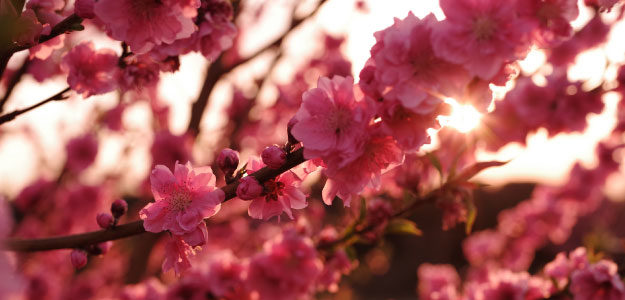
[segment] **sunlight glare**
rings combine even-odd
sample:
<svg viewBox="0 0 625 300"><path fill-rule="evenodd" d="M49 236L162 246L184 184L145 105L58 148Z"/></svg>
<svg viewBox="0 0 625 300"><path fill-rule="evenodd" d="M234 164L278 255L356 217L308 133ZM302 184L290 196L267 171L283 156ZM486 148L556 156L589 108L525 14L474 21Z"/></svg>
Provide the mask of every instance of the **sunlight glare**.
<svg viewBox="0 0 625 300"><path fill-rule="evenodd" d="M448 98L443 101L452 107L451 115L447 116L439 116L438 120L442 126L450 126L463 133L469 132L478 126L481 118L482 114L477 111L472 105L466 104L459 104L456 100L451 98Z"/></svg>

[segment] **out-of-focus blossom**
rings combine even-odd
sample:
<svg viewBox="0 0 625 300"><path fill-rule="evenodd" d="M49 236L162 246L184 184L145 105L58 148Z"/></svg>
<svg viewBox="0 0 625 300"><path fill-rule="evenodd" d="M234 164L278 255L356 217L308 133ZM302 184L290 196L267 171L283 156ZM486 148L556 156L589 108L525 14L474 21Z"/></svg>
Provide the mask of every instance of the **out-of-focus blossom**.
<svg viewBox="0 0 625 300"><path fill-rule="evenodd" d="M419 283L418 290L420 299L427 300L451 300L458 299L459 296L457 291L460 283L459 277L455 269L449 265L439 265L423 264L419 266L418 273Z"/></svg>
<svg viewBox="0 0 625 300"><path fill-rule="evenodd" d="M101 49L96 51L92 42L83 42L75 47L64 56L61 67L68 75L67 81L71 88L85 97L106 93L114 90L117 86L115 79L118 71L117 62L118 58L115 52L109 49Z"/></svg>
<svg viewBox="0 0 625 300"><path fill-rule="evenodd" d="M167 0L163 1L153 0L101 0L94 5L94 13L105 25L110 34L114 39L126 42L134 53L141 54L148 52L155 46L163 44L170 44L179 39L189 37L197 29L190 16L184 14L186 7L178 0Z"/></svg>
<svg viewBox="0 0 625 300"><path fill-rule="evenodd" d="M595 299L616 300L625 299L625 287L617 271L617 266L614 262L606 260L603 260L591 265L587 268L575 271L571 277L571 285L570 290L573 295L575 300Z"/></svg>
<svg viewBox="0 0 625 300"><path fill-rule="evenodd" d="M322 271L322 263L317 257L317 253L310 239L301 237L293 232L286 232L275 239L266 243L263 248L263 252L253 256L250 262L248 277L247 281L249 289L254 292L258 293L259 300L283 300L300 298L312 290L316 279Z"/></svg>
<svg viewBox="0 0 625 300"><path fill-rule="evenodd" d="M75 173L79 173L91 165L95 161L98 151L98 143L96 137L91 134L84 134L86 135L79 136L72 139L68 142L66 147L67 155L67 160L66 165L69 170Z"/></svg>

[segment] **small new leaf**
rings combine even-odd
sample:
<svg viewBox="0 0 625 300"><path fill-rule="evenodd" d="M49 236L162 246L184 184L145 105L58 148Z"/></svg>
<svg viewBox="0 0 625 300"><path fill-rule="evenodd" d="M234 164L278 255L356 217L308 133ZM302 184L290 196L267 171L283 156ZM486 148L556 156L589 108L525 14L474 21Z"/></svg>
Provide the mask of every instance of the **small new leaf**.
<svg viewBox="0 0 625 300"><path fill-rule="evenodd" d="M453 181L458 182L465 182L469 180L482 171L488 168L492 167L501 166L506 164L509 162L491 161L485 162L478 162L462 170Z"/></svg>
<svg viewBox="0 0 625 300"><path fill-rule="evenodd" d="M414 222L406 219L395 219L390 221L385 230L389 234L406 234L410 235L421 236L422 232L417 226Z"/></svg>

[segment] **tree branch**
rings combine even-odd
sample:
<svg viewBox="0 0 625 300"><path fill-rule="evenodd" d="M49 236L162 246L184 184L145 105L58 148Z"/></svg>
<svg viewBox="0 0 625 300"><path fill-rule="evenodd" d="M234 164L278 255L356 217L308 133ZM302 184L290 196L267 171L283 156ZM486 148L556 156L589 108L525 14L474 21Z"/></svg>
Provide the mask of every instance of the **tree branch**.
<svg viewBox="0 0 625 300"><path fill-rule="evenodd" d="M193 104L191 110L191 117L186 131L196 136L199 132L199 129L205 108L208 106L209 97L216 83L223 75L228 73L239 66L244 64L255 58L264 52L275 47L281 46L286 36L295 28L312 15L314 15L326 0L321 0L315 9L308 16L301 18L292 18L292 20L288 30L279 38L270 44L258 50L250 56L239 60L232 64L225 66L222 60L223 55L220 55L220 57L208 67L205 80L197 100Z"/></svg>
<svg viewBox="0 0 625 300"><path fill-rule="evenodd" d="M1 78L5 70L7 64L10 59L14 53L31 48L32 47L45 42L65 33L77 30L81 30L84 28L80 25L83 19L79 17L75 14L72 14L54 26L51 30L50 35L40 36L37 44L33 45L18 45L14 44L7 47L0 55L0 78Z"/></svg>
<svg viewBox="0 0 625 300"><path fill-rule="evenodd" d="M14 119L18 116L36 108L45 104L52 101L56 101L63 100L67 99L67 96L62 95L70 90L69 86L63 90L52 96L29 107L23 109L19 109L7 114L0 116L0 125L10 121Z"/></svg>
<svg viewBox="0 0 625 300"><path fill-rule="evenodd" d="M0 100L0 113L3 112L4 105L5 105L12 93L15 87L20 81L22 77L26 72L31 61L27 58L23 63L21 67L15 72L8 82L6 91L2 98Z"/></svg>
<svg viewBox="0 0 625 300"><path fill-rule="evenodd" d="M52 250L59 249L66 249L81 248L107 241L119 239L144 233L146 232L143 226L143 220L133 222L117 226L115 228L72 235L47 238L33 239L7 239L0 242L0 249L14 251L26 252ZM256 178L261 184L302 163L306 160L303 155L303 147L288 155L285 163L278 169L272 169L265 167L249 175ZM225 192L225 198L224 202L236 197L236 189L239 183L236 182L220 188Z"/></svg>

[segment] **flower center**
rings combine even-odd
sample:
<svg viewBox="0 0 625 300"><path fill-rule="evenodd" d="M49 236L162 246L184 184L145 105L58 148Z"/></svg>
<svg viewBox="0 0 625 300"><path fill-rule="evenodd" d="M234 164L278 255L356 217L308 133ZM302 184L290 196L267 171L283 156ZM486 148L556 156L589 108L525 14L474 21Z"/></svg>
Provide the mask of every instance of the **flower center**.
<svg viewBox="0 0 625 300"><path fill-rule="evenodd" d="M162 0L130 0L130 6L133 12L137 15L141 16L146 19L151 19L156 14L156 10L163 4Z"/></svg>
<svg viewBox="0 0 625 300"><path fill-rule="evenodd" d="M487 40L491 39L496 29L495 24L490 18L486 17L478 17L473 24L473 32L479 41Z"/></svg>
<svg viewBox="0 0 625 300"><path fill-rule="evenodd" d="M266 181L263 185L264 187L264 191L266 195L266 201L276 201L278 200L278 196L282 196L283 194L283 190L285 186L285 184L274 179L273 179Z"/></svg>
<svg viewBox="0 0 625 300"><path fill-rule="evenodd" d="M191 202L191 196L189 192L187 191L183 191L177 190L172 196L169 201L171 209L177 211L182 211L186 209L189 205Z"/></svg>

